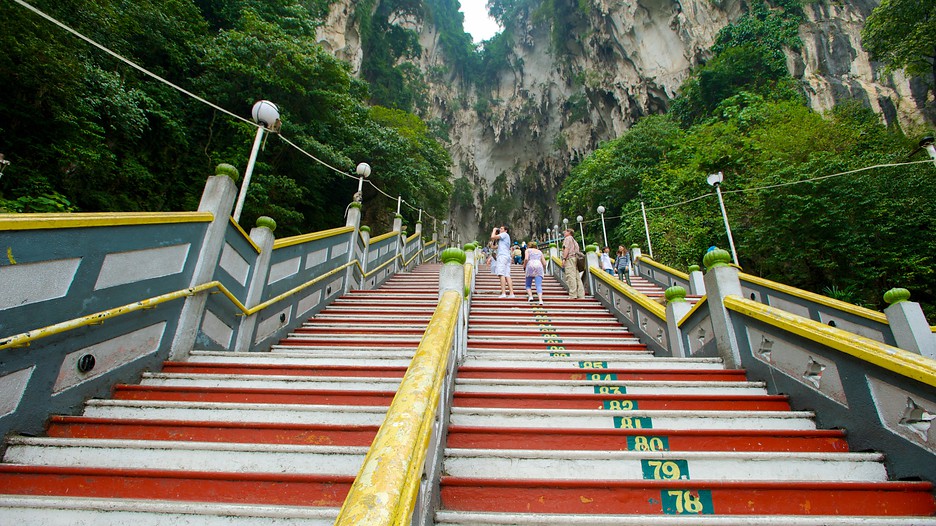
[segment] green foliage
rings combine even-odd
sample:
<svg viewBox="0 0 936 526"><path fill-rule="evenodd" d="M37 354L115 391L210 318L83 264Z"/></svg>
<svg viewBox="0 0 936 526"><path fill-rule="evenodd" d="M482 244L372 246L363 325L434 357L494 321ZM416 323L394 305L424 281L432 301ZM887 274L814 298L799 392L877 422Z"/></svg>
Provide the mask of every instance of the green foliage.
<svg viewBox="0 0 936 526"><path fill-rule="evenodd" d="M929 79L931 88L936 92L936 2L915 0L883 0L867 19L862 32L862 45L874 59L883 62L889 70L904 69L907 75Z"/></svg>
<svg viewBox="0 0 936 526"><path fill-rule="evenodd" d="M421 51L417 33L395 23L390 17L410 16L420 19L424 17L422 2L418 0L390 0L378 2L376 11L370 16L374 2L370 0L356 4L355 14L360 21L363 56L361 72L370 85L371 101L376 104L409 111L421 106L420 102L425 96L426 87L420 71L410 60L418 58Z"/></svg>
<svg viewBox="0 0 936 526"><path fill-rule="evenodd" d="M4 139L2 150L11 163L0 180L0 208L13 212L195 210L206 179L220 162L244 169L256 129L215 111L113 59L13 3L0 4L0 17L17 30L0 32L0 74L4 79L4 96L0 98L0 130ZM446 181L450 159L436 139L443 130L430 131L416 116L368 109L369 86L351 76L348 65L339 61L316 44L315 33L333 1L251 0L164 0L81 0L67 4L38 0L34 5L128 58L220 106L245 116L258 98L275 101L282 111L283 135L328 164L350 172L358 161L367 161L375 168L371 181L436 215L444 214L451 188ZM357 183L311 160L273 135L267 135L258 159L242 217L244 225L263 215L275 218L282 236L335 226ZM365 186L366 213L372 225L382 230L392 220L385 211L396 205ZM388 52L400 55L419 53L412 33L386 35ZM413 67L402 64L398 71L410 89L395 100L400 105L420 99ZM400 2L395 6L415 13L421 1Z"/></svg>
<svg viewBox="0 0 936 526"><path fill-rule="evenodd" d="M474 203L474 195L473 186L469 180L464 176L454 180L453 190L451 198L453 207L458 207L468 209L472 207Z"/></svg>

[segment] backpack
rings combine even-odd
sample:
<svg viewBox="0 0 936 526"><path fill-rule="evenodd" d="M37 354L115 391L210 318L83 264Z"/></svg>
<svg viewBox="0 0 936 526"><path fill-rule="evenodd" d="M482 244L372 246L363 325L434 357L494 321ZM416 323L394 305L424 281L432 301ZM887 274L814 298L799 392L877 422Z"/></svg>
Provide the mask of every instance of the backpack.
<svg viewBox="0 0 936 526"><path fill-rule="evenodd" d="M579 272L584 272L586 269L586 257L583 253L579 253L575 255L576 259L576 267Z"/></svg>

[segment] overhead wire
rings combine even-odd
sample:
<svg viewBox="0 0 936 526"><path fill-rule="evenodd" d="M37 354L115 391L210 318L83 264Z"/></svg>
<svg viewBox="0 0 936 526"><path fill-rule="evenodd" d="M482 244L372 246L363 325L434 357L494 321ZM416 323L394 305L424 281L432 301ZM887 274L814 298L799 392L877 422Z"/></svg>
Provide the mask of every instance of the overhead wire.
<svg viewBox="0 0 936 526"><path fill-rule="evenodd" d="M269 129L205 99L147 69L79 32L48 14L31 5L23 0L12 0L17 4L23 7L49 22L125 64L150 77L212 108L249 125L259 128ZM276 132L280 139L291 147L325 167L337 173L354 179L358 177L346 171L339 169L320 159L299 146L280 133ZM371 181L366 181L377 191L391 199L395 199L379 188ZM421 210L408 203L405 204L414 210ZM432 215L425 214L434 219Z"/></svg>

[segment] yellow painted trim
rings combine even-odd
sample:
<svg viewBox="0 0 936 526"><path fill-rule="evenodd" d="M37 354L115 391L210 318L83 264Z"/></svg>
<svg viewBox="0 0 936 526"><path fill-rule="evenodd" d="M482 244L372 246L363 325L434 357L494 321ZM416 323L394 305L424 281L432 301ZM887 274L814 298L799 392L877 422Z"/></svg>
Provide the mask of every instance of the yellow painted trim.
<svg viewBox="0 0 936 526"><path fill-rule="evenodd" d="M36 214L0 214L0 231L37 230L48 229L137 225L152 224L163 224L205 222L211 222L215 216L209 212L142 212L138 213L58 213Z"/></svg>
<svg viewBox="0 0 936 526"><path fill-rule="evenodd" d="M409 525L418 489L449 358L462 299L461 292L449 290L443 293L407 371L368 452L335 522L335 526Z"/></svg>
<svg viewBox="0 0 936 526"><path fill-rule="evenodd" d="M466 297L470 296L471 292L472 274L474 267L475 266L467 263L463 266L465 267L464 278L464 289Z"/></svg>
<svg viewBox="0 0 936 526"><path fill-rule="evenodd" d="M436 244L436 242L435 240L431 240L425 243L424 242L424 247L427 247L431 245Z"/></svg>
<svg viewBox="0 0 936 526"><path fill-rule="evenodd" d="M384 240L400 234L400 231L392 231L385 234L370 239L370 244L372 245Z"/></svg>
<svg viewBox="0 0 936 526"><path fill-rule="evenodd" d="M882 312L876 311L807 291L748 274L739 271L739 277L743 283L746 281L752 283L796 297L813 302L838 310L850 313L854 315L875 321L888 325L888 321L886 317Z"/></svg>
<svg viewBox="0 0 936 526"><path fill-rule="evenodd" d="M408 245L411 241L419 236L419 233L415 233L407 238L406 237L406 242Z"/></svg>
<svg viewBox="0 0 936 526"><path fill-rule="evenodd" d="M702 296L696 304L678 321L677 326L680 327L696 312L696 310L700 309L703 304L707 303L707 296Z"/></svg>
<svg viewBox="0 0 936 526"><path fill-rule="evenodd" d="M252 315L286 298L339 272L357 262L354 260L262 303L249 309L217 280L193 287L160 295L122 306L19 334L0 340L0 350L15 347L27 346L33 341L43 338L67 332L85 326L99 324L108 319L141 310L153 308L163 303L184 297L190 296L216 288L241 311L242 315Z"/></svg>
<svg viewBox="0 0 936 526"><path fill-rule="evenodd" d="M258 255L261 251L260 247L256 244L245 230L231 217L229 217L229 222L237 231L241 233L245 240L253 247Z"/></svg>
<svg viewBox="0 0 936 526"><path fill-rule="evenodd" d="M374 269L364 274L365 278L369 277L380 270L396 261L396 257L390 259ZM361 267L362 273L363 271L363 267Z"/></svg>
<svg viewBox="0 0 936 526"><path fill-rule="evenodd" d="M855 357L906 377L936 387L936 360L829 326L820 322L805 318L750 300L729 294L724 301L725 307L731 310Z"/></svg>
<svg viewBox="0 0 936 526"><path fill-rule="evenodd" d="M684 280L688 281L689 275L685 273L672 268L655 261L649 257L642 254L638 259L638 263L646 263L652 266L676 276Z"/></svg>
<svg viewBox="0 0 936 526"><path fill-rule="evenodd" d="M274 250L287 247L310 242L348 233L355 231L354 226L345 226L296 236L274 240L273 247Z"/></svg>
<svg viewBox="0 0 936 526"><path fill-rule="evenodd" d="M617 290L637 303L645 309L649 311L661 320L666 321L666 310L664 306L652 300L632 287L611 276L606 272L600 269L593 267L589 267L590 274L599 278L611 287Z"/></svg>
<svg viewBox="0 0 936 526"><path fill-rule="evenodd" d="M407 266L422 253L422 250L418 250L408 261L404 260L403 266L405 267ZM399 258L403 259L402 254Z"/></svg>

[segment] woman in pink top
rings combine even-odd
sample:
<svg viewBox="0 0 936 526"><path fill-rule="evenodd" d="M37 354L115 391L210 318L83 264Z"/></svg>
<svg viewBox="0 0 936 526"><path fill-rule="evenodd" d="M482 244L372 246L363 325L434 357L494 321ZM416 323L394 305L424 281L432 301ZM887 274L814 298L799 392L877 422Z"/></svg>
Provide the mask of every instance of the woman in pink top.
<svg viewBox="0 0 936 526"><path fill-rule="evenodd" d="M529 302L533 302L532 287L533 282L535 281L539 305L543 305L542 292L542 281L544 273L544 261L542 252L537 247L536 241L529 242L526 250L523 264L525 269L525 286Z"/></svg>

